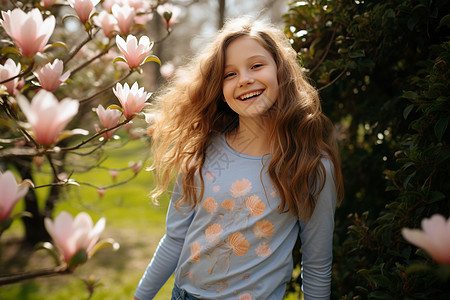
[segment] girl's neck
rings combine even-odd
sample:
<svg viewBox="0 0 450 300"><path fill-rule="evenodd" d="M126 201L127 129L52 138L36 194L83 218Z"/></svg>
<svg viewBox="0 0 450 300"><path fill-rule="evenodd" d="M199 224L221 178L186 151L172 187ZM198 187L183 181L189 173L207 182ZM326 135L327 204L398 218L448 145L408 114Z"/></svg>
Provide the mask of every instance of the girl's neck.
<svg viewBox="0 0 450 300"><path fill-rule="evenodd" d="M229 146L240 153L248 155L257 156L261 156L273 153L271 152L271 144L268 137L268 124L267 120L239 118L239 125L237 129L227 134L226 139Z"/></svg>

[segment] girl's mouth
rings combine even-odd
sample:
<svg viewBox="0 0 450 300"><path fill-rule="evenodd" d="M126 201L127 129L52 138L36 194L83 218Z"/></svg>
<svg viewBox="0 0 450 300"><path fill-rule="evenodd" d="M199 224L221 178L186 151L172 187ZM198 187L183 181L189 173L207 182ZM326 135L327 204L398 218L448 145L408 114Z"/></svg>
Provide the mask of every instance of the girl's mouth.
<svg viewBox="0 0 450 300"><path fill-rule="evenodd" d="M238 100L245 101L256 97L262 94L264 90L258 90L256 91L252 91L248 93L242 95L237 98Z"/></svg>

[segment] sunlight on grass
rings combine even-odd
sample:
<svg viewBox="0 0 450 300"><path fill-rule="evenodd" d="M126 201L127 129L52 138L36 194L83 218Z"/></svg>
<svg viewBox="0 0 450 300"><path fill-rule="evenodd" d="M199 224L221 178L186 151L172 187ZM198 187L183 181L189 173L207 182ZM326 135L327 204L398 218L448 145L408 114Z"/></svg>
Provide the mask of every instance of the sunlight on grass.
<svg viewBox="0 0 450 300"><path fill-rule="evenodd" d="M125 184L109 189L100 197L96 189L86 185L67 187L54 210L54 216L64 209L74 215L82 211L88 212L96 223L100 217L106 217L106 228L101 238L112 238L120 244L120 249L115 252L108 248L100 250L93 258L69 275L31 280L21 283L4 286L0 289L0 299L38 300L43 299L88 299L89 293L83 280L87 280L91 276L99 280L100 284L90 299L131 299L135 289L160 239L164 233L166 212L168 201L167 194L160 199L160 206L155 206L147 195L154 186L152 172L141 170L135 178ZM83 182L98 186L106 186L129 179L134 176L133 171L127 168L130 161L137 161L146 159L149 145L139 140L133 140L123 147L108 151L108 159L98 168L82 173L76 173L71 177L78 182ZM19 258L20 264L28 264L25 269L29 270L54 266L54 262L41 250L32 253L27 258ZM23 236L23 229L20 221L15 221L10 229L6 231L2 237L2 242L16 239ZM41 171L34 179L36 186L46 184L51 180L49 167L44 165ZM172 277L163 288L155 299L169 299L173 283ZM36 189L41 210L50 188ZM122 169L114 182L109 172L108 168ZM74 158L74 168L78 168L84 162L90 158ZM7 245L0 244L0 258L8 252ZM20 203L14 211L19 211L24 208ZM148 166L147 160L143 167Z"/></svg>

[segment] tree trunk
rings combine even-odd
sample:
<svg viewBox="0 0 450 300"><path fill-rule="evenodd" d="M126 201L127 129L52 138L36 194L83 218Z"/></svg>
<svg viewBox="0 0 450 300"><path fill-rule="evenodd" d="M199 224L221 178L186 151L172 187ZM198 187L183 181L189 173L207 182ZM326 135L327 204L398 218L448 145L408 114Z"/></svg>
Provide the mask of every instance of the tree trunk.
<svg viewBox="0 0 450 300"><path fill-rule="evenodd" d="M223 27L224 23L225 15L225 4L226 0L218 0L219 7L218 10L218 27L219 29Z"/></svg>
<svg viewBox="0 0 450 300"><path fill-rule="evenodd" d="M24 224L25 234L25 242L33 245L38 242L48 240L49 236L44 227L43 217L40 213L36 194L34 189L30 189L24 198L25 202L25 211L32 213L32 217L23 217L22 219ZM22 161L19 163L15 163L20 173L22 179L30 179L32 182L33 180L31 172L32 159L26 161Z"/></svg>

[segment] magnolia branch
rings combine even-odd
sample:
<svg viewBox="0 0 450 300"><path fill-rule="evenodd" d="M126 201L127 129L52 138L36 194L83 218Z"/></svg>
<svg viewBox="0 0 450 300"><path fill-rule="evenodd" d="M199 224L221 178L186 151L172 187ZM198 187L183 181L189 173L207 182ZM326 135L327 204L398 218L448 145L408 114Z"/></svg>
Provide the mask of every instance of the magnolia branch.
<svg viewBox="0 0 450 300"><path fill-rule="evenodd" d="M82 41L63 61L64 65L65 65L80 51L83 46L93 39L93 38L99 31L99 29L97 29L92 35L90 34L89 33L85 40Z"/></svg>
<svg viewBox="0 0 450 300"><path fill-rule="evenodd" d="M23 77L23 76L31 71L34 65L34 61L32 61L28 67L27 68L27 69L12 77L4 80L2 81L0 81L0 85L1 84L8 82L17 78Z"/></svg>
<svg viewBox="0 0 450 300"><path fill-rule="evenodd" d="M46 155L50 153L55 153L63 151L69 151L78 149L89 142L107 132L115 129L123 125L127 124L130 120L127 119L120 123L119 123L113 127L104 129L98 132L91 137L74 146L70 147L60 148L54 149L56 148L19 148L17 147L4 149L0 150L0 158L3 158L11 156L27 156ZM35 144L36 142L31 137L30 138ZM28 133L27 134L29 137Z"/></svg>
<svg viewBox="0 0 450 300"><path fill-rule="evenodd" d="M122 81L128 78L134 71L134 69L130 69L129 73L124 76L123 78L119 79L107 86L102 89L96 93L83 99L79 100L80 104L84 104L84 103L88 102L96 97L101 94L109 90L117 84L117 83Z"/></svg>
<svg viewBox="0 0 450 300"><path fill-rule="evenodd" d="M57 179L60 181L54 183L47 184L36 186L32 189L35 189L54 186L62 186L70 184L79 185L83 185L91 187L97 189L97 190L102 189L104 190L119 186L127 183L134 179L139 173L140 172L135 172L132 174L134 175L129 178L119 182L110 185L104 186L98 186L90 183L84 182L75 181L70 179L71 174L68 179L64 180ZM121 170L126 170L134 168L132 167L129 167L120 169Z"/></svg>
<svg viewBox="0 0 450 300"><path fill-rule="evenodd" d="M78 184L92 187L98 190L98 189L102 189L104 190L108 189L125 184L129 182L135 178L139 173L140 172L136 172L133 176L127 179L110 185L104 186L97 186L93 184L85 182L81 182L77 181Z"/></svg>
<svg viewBox="0 0 450 300"><path fill-rule="evenodd" d="M89 65L94 61L104 55L108 53L110 49L111 49L116 45L114 43L106 45L105 49L104 49L99 53L98 54L82 64L71 71L71 75L75 74L76 73Z"/></svg>
<svg viewBox="0 0 450 300"><path fill-rule="evenodd" d="M131 120L127 119L120 123L119 123L113 127L105 129L100 131L96 134L86 140L75 146L62 148L61 147L60 151L69 151L78 149L82 146L86 144L92 140L109 131L120 127L121 126L126 124Z"/></svg>
<svg viewBox="0 0 450 300"><path fill-rule="evenodd" d="M63 265L52 268L36 270L20 273L4 275L0 275L0 286L15 283L26 280L44 276L52 276L72 273L66 265Z"/></svg>

